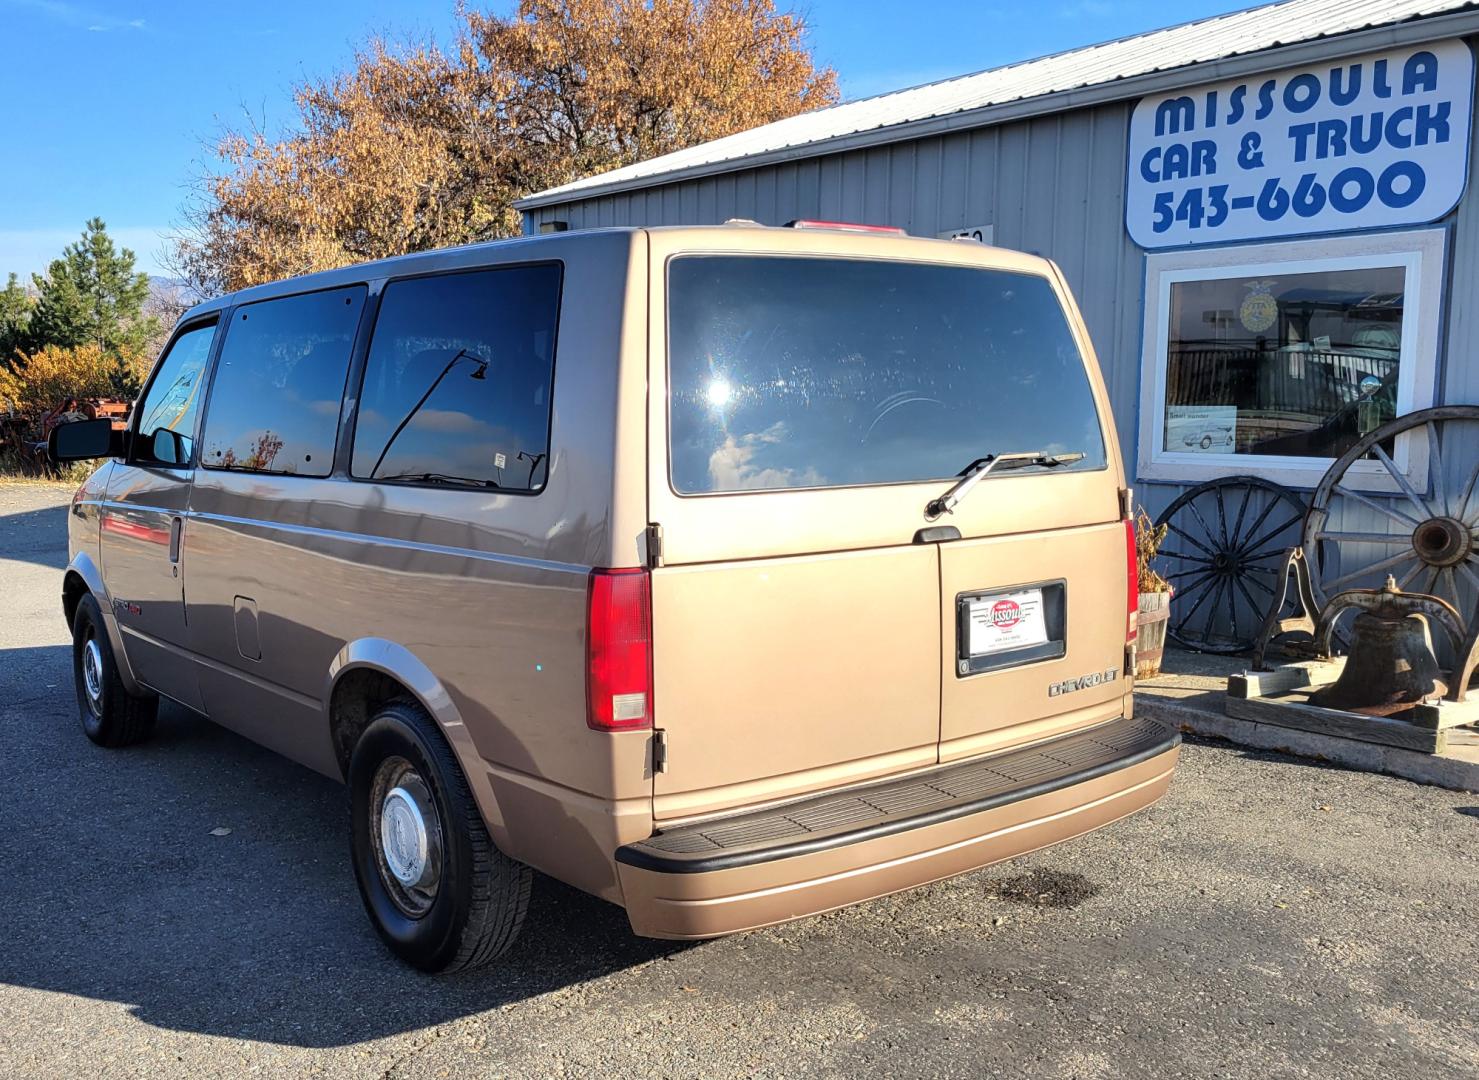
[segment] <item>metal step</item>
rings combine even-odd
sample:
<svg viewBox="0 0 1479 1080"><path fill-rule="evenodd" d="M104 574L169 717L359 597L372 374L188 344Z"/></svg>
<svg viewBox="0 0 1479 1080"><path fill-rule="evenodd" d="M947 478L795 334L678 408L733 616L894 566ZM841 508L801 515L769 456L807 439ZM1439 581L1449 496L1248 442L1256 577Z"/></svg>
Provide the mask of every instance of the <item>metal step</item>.
<svg viewBox="0 0 1479 1080"><path fill-rule="evenodd" d="M778 807L674 828L618 850L615 858L622 863L665 873L706 872L808 853L973 814L1083 782L1132 765L1169 750L1181 740L1179 734L1147 719L1120 719L1039 744L911 776L812 797Z"/></svg>

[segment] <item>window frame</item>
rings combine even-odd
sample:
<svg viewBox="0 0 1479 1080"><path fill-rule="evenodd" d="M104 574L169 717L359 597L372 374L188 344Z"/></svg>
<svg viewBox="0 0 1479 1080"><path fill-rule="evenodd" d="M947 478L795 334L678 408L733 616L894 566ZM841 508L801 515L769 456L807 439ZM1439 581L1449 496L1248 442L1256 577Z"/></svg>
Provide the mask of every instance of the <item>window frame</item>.
<svg viewBox="0 0 1479 1080"><path fill-rule="evenodd" d="M716 248L679 251L666 256L662 270L662 356L663 374L662 407L664 418L665 481L671 494L681 500L696 500L906 487L930 488L959 479L959 474L935 478L792 487L686 492L680 489L675 478L672 413L673 366L671 324L671 275L673 263L686 258L727 257L806 260L814 259L936 267L1006 273L1042 279L1058 303L1069 334L1077 349L1098 424L1105 460L1097 467L1054 470L1041 476L1105 472L1114 466L1118 449L1110 435L1113 414L1106 399L1101 398L1095 378L1099 362L1082 324L1082 317L1066 282L1053 264L1042 270L1029 268L911 257L904 258L830 251L801 252L782 250Z"/></svg>
<svg viewBox="0 0 1479 1080"><path fill-rule="evenodd" d="M338 475L340 450L344 437L344 414L362 343L366 335L365 319L377 303L378 293L375 283L366 278L317 288L283 293L231 305L213 314L223 330L218 335L207 367L210 379L197 422L197 446L203 446L204 426L208 421L216 390L220 356L224 349L237 314L249 308L277 301L359 287L365 290L361 308L350 343L344 384L336 417L328 472L320 476L313 476L269 470L254 470L210 464L196 453L194 467L212 472L253 476L273 476L320 481L332 479Z"/></svg>
<svg viewBox="0 0 1479 1080"><path fill-rule="evenodd" d="M357 371L351 370L353 412L342 432L345 439L343 476L352 483L382 485L430 490L504 496L537 497L549 487L554 449L555 385L559 358L559 346L566 276L565 261L556 257L483 264L389 276L376 282L373 292L374 310L368 313L371 322L362 331L362 345L356 356ZM357 437L360 411L363 406L364 385L386 294L391 285L401 282L536 267L554 267L558 273L553 334L551 343L550 386L546 423L546 461L544 477L538 487L522 489L441 483L413 479L369 478L355 475L353 469L354 444ZM346 388L346 398L352 396Z"/></svg>
<svg viewBox="0 0 1479 1080"><path fill-rule="evenodd" d="M1309 240L1257 243L1153 253L1145 256L1140 404L1138 432L1137 479L1191 483L1256 472L1287 486L1314 488L1337 458L1235 453L1192 453L1163 450L1171 285L1179 283L1287 274L1380 268L1404 269L1404 304L1397 386L1396 416L1432 406L1436 402L1447 232L1442 227L1394 232L1343 235ZM1427 480L1428 446L1409 433L1397 438L1392 461L1414 487L1424 491ZM1354 462L1343 482L1364 492L1401 493L1398 483L1378 461Z"/></svg>
<svg viewBox="0 0 1479 1080"><path fill-rule="evenodd" d="M217 356L224 336L221 332L222 312L213 311L177 325L154 361L147 379L132 407L124 456L120 460L130 467L177 472L186 472L198 466L200 438ZM191 457L187 462L173 465L141 458L140 453L142 442L139 430L144 418L144 404L158 379L164 362L182 337L207 327L215 329L201 372L200 401L194 420L191 438Z"/></svg>

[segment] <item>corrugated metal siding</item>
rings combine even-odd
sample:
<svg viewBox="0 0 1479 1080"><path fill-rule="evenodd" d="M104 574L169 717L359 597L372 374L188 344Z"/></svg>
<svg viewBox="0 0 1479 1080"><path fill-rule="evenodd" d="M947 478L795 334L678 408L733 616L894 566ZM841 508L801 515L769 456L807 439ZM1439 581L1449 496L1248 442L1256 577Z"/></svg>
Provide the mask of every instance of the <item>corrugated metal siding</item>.
<svg viewBox="0 0 1479 1080"><path fill-rule="evenodd" d="M571 196L612 184L661 180L661 174L725 162L742 163L743 159L822 141L1123 80L1361 30L1472 8L1473 0L1286 0L1274 3L817 110L538 193L531 199Z"/></svg>
<svg viewBox="0 0 1479 1080"><path fill-rule="evenodd" d="M1479 304L1474 301L1479 295L1479 201L1474 194L1475 177L1479 177L1479 138L1470 137L1469 186L1453 216L1449 237L1449 273L1445 290L1445 337L1440 365L1439 402L1445 404L1479 404ZM1479 431L1469 431L1466 439L1456 439L1450 430L1450 445L1443 447L1449 490L1459 489L1479 456ZM1464 599L1476 598L1476 589L1466 588ZM1425 581L1418 581L1413 587L1425 587Z"/></svg>
<svg viewBox="0 0 1479 1080"><path fill-rule="evenodd" d="M1479 138L1471 138L1468 188L1452 218L1452 228L1449 235L1450 274L1447 295L1445 364L1442 369L1443 400L1450 403L1479 403L1479 305L1474 302L1479 296L1479 203L1474 196L1474 186L1479 175Z"/></svg>

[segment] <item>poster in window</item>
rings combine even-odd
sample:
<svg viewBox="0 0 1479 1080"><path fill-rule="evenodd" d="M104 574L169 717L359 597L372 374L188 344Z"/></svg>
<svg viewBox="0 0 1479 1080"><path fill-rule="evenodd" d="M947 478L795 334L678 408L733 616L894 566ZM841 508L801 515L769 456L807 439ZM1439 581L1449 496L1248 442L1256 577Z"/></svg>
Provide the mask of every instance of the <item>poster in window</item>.
<svg viewBox="0 0 1479 1080"><path fill-rule="evenodd" d="M1172 405L1167 408L1166 429L1166 450L1172 452L1211 453L1234 453L1238 408L1234 405L1216 405L1206 406Z"/></svg>
<svg viewBox="0 0 1479 1080"><path fill-rule="evenodd" d="M1269 330L1277 320L1278 312L1278 303L1270 290L1277 282L1267 279L1248 281L1243 286L1250 291L1241 304L1239 314L1243 328L1255 334Z"/></svg>

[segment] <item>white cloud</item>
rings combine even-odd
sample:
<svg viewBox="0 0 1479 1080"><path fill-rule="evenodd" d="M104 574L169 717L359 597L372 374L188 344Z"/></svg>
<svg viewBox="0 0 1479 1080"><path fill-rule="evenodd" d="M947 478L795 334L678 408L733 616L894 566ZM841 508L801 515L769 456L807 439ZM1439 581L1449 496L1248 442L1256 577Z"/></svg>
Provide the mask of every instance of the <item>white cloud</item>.
<svg viewBox="0 0 1479 1080"><path fill-rule="evenodd" d="M712 452L709 461L709 471L714 490L758 490L818 486L826 481L811 465L801 472L791 468L759 467L752 460L764 446L781 442L786 436L785 422L778 422L764 431L738 436L728 435L723 444Z"/></svg>
<svg viewBox="0 0 1479 1080"><path fill-rule="evenodd" d="M33 10L64 25L96 33L117 30L146 30L146 21L142 18L131 18L118 16L86 6L58 0L2 0L6 6Z"/></svg>
<svg viewBox="0 0 1479 1080"><path fill-rule="evenodd" d="M441 433L490 436L495 430L492 425L464 411L424 408L416 416L412 426Z"/></svg>

